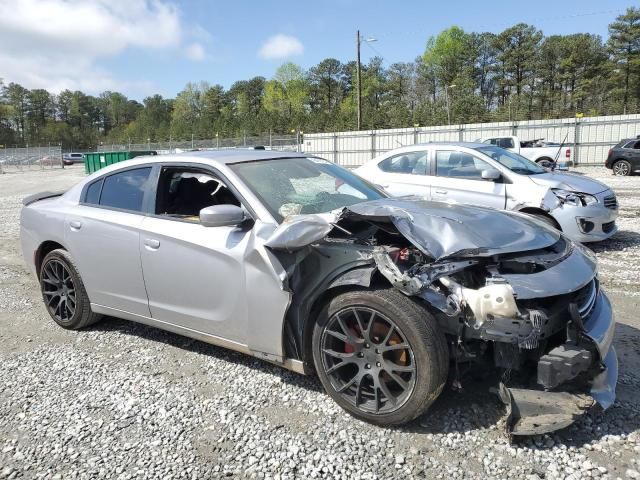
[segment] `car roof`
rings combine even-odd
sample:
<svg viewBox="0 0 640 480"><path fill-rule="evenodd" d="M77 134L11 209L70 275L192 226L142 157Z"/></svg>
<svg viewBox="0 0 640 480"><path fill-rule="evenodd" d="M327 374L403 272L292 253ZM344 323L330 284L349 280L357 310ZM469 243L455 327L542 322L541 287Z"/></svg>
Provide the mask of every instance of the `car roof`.
<svg viewBox="0 0 640 480"><path fill-rule="evenodd" d="M115 163L98 170L95 172L95 176L106 174L122 169L140 165L171 162L182 163L198 163L207 164L216 167L216 166L233 164L245 162L291 158L302 158L309 157L310 155L289 151L270 151L242 149L234 149L232 150L216 150L198 151L158 155L144 155L138 156L133 159Z"/></svg>
<svg viewBox="0 0 640 480"><path fill-rule="evenodd" d="M231 149L229 150L209 150L189 152L176 154L162 155L162 161L178 161L184 159L191 159L196 158L200 161L209 161L213 163L231 164L252 161L279 159L297 157L307 157L308 155L296 152L288 151L275 151L244 149Z"/></svg>
<svg viewBox="0 0 640 480"><path fill-rule="evenodd" d="M485 147L490 146L489 144L477 142L469 142L451 141L447 142L443 141L439 141L435 142L431 142L421 143L406 145L391 150L385 153L386 154L393 151L398 151L410 149L421 148L426 148L432 146L448 146L461 147L472 148Z"/></svg>
<svg viewBox="0 0 640 480"><path fill-rule="evenodd" d="M489 144L478 142L463 142L457 141L459 142L431 142L419 144L419 145L426 146L432 145L441 146L455 146L471 148L482 147L487 147Z"/></svg>

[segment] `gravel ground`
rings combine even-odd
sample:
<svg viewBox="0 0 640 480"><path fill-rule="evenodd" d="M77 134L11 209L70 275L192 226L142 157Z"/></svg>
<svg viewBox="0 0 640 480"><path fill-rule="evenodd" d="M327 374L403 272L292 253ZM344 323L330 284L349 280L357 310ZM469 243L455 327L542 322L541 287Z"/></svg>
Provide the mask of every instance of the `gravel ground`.
<svg viewBox="0 0 640 480"><path fill-rule="evenodd" d="M602 282L612 298L619 323L615 343L620 359L621 374L616 405L604 413L591 412L563 431L509 444L502 433L504 409L484 385L467 379L461 392L446 391L429 412L409 425L393 429L373 427L347 416L323 393L318 381L223 349L133 323L111 319L82 332L69 332L55 326L42 306L35 280L27 274L19 250L18 219L21 197L37 191L66 188L82 177L81 167L0 175L0 478L238 478L487 478L640 478L640 321L637 316L640 300L640 177L616 178L603 169L586 169L581 172L603 179L617 191L621 205L620 234L594 248L600 260Z"/></svg>

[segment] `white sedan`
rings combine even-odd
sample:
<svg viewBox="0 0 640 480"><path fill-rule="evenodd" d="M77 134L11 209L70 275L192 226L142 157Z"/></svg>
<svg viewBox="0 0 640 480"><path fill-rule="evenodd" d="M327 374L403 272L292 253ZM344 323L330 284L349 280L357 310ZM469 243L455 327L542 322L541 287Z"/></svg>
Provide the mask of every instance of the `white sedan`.
<svg viewBox="0 0 640 480"><path fill-rule="evenodd" d="M578 174L548 170L514 152L490 144L455 142L451 143L429 143L398 148L373 159L354 171L360 176L383 188L393 196L415 195L429 200L459 203L527 213L560 230L573 240L581 242L602 241L618 232L615 222L618 212L617 200L614 192L605 184Z"/></svg>

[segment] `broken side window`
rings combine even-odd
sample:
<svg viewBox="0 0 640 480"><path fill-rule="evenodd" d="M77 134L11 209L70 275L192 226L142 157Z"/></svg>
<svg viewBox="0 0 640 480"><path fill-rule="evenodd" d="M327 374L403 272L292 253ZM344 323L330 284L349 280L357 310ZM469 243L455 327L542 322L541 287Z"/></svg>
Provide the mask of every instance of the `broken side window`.
<svg viewBox="0 0 640 480"><path fill-rule="evenodd" d="M209 206L225 204L240 206L238 199L227 187L222 181L210 173L202 170L186 168L164 167L161 172L158 182L156 197L155 214L168 216L198 222L200 210Z"/></svg>

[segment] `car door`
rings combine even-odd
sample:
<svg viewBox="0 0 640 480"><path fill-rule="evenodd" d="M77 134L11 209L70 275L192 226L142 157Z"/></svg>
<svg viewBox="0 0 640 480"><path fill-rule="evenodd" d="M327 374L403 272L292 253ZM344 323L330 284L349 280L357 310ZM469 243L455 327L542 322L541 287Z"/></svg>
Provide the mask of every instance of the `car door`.
<svg viewBox="0 0 640 480"><path fill-rule="evenodd" d="M633 171L634 170L640 167L640 140L628 142L623 149L623 157L631 163Z"/></svg>
<svg viewBox="0 0 640 480"><path fill-rule="evenodd" d="M489 163L475 155L452 147L435 149L431 183L431 199L437 201L448 201L495 208L504 210L506 199L506 191L505 184L500 179L496 181L482 179L482 171L490 169L495 170Z"/></svg>
<svg viewBox="0 0 640 480"><path fill-rule="evenodd" d="M376 172L374 182L382 187L392 196L398 196L415 195L427 199L429 198L429 185L426 178L426 174L428 154L427 150L419 150L400 153L391 156L381 161L377 164L378 172Z"/></svg>
<svg viewBox="0 0 640 480"><path fill-rule="evenodd" d="M89 184L82 193L80 203L65 220L65 242L80 272L91 303L136 315L149 316L148 301L143 278L139 250L139 228L143 219L143 206L152 167L148 166L128 169L104 176Z"/></svg>
<svg viewBox="0 0 640 480"><path fill-rule="evenodd" d="M289 299L289 295L268 268L256 267L261 261L258 256L267 254L257 244L262 241L255 236L256 224L250 222L237 226L205 227L198 222L198 210L207 206L219 204L241 204L238 196L231 191L223 180L210 171L165 165L159 174L154 208L141 225L140 250L151 315L153 319L235 342L269 354L282 355L282 322ZM263 332L263 326L270 330L257 338L249 334L249 330ZM254 326L249 328L249 316ZM274 329L274 323L280 326Z"/></svg>

